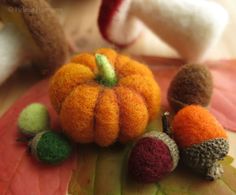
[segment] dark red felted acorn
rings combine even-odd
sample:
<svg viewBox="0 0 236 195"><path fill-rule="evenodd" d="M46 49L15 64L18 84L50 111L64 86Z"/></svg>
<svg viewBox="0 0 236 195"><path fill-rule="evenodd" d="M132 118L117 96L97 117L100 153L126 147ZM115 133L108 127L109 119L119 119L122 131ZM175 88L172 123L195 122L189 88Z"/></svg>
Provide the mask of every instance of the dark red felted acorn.
<svg viewBox="0 0 236 195"><path fill-rule="evenodd" d="M205 177L209 180L213 180L221 177L223 170L222 165L218 162L226 156L229 150L229 144L227 140L227 136L225 130L217 120L210 114L208 110L200 106L194 105L190 105L180 110L174 117L172 126L174 138L180 149L181 159L184 164Z"/></svg>
<svg viewBox="0 0 236 195"><path fill-rule="evenodd" d="M187 64L181 68L172 81L168 90L168 101L172 109L176 112L182 108L188 105L195 104L200 105L206 108L209 104L211 99L213 89L213 85L212 76L210 72L206 66L194 64Z"/></svg>
<svg viewBox="0 0 236 195"><path fill-rule="evenodd" d="M179 152L176 143L164 132L153 131L145 134L136 142L131 151L129 156L128 165L128 173L131 178L139 182L146 183L156 182L171 172L175 169L178 163L179 157ZM163 121L166 121L166 115L163 116Z"/></svg>

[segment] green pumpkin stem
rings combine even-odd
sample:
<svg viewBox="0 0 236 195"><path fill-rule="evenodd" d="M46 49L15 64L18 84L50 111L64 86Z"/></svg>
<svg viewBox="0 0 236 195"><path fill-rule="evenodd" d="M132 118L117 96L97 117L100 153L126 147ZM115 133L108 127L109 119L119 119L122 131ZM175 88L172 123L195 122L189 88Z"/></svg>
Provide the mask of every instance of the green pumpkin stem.
<svg viewBox="0 0 236 195"><path fill-rule="evenodd" d="M116 85L117 83L117 79L115 71L113 67L105 55L99 54L95 54L96 63L98 68L98 73L97 78L98 82L99 82L104 85L108 87L112 87Z"/></svg>

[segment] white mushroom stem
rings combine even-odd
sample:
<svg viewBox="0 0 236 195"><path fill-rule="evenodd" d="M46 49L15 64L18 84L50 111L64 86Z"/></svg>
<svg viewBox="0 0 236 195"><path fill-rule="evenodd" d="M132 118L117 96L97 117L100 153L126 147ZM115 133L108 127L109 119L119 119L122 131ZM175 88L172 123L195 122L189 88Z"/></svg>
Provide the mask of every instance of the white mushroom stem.
<svg viewBox="0 0 236 195"><path fill-rule="evenodd" d="M8 12L6 8L0 7L0 17L3 23L0 32L0 85L21 65L30 63L35 56L39 52L32 38L29 33L21 22L17 14L19 13L6 13Z"/></svg>
<svg viewBox="0 0 236 195"><path fill-rule="evenodd" d="M219 39L228 21L228 15L224 8L215 2L203 0L155 0L133 0L130 9L131 14L137 17L148 27L163 40L175 49L180 55L189 61L198 61L204 58L204 57L207 52Z"/></svg>

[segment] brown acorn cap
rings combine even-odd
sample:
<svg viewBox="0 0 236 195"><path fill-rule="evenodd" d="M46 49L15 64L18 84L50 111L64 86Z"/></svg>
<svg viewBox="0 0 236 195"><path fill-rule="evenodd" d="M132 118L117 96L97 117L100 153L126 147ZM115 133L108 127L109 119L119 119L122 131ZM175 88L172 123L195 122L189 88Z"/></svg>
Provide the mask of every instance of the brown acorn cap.
<svg viewBox="0 0 236 195"><path fill-rule="evenodd" d="M182 67L176 75L172 81L168 90L168 101L172 109L176 112L184 107L188 105L195 104L200 105L204 107L207 107L210 102L213 90L213 85L212 76L210 72L207 67L203 65L193 64L187 64Z"/></svg>
<svg viewBox="0 0 236 195"><path fill-rule="evenodd" d="M222 160L228 153L229 149L229 144L227 140L223 138L216 138L218 139L214 139L203 142L181 150L180 152L181 156L181 158L184 164L189 167L196 172L200 173L201 174L209 180L214 180L218 178L220 178L223 173L223 170L218 161Z"/></svg>
<svg viewBox="0 0 236 195"><path fill-rule="evenodd" d="M152 137L158 139L162 141L168 146L173 162L172 172L177 166L179 161L179 152L178 147L174 140L169 137L166 133L155 131L151 131L146 133L140 138Z"/></svg>
<svg viewBox="0 0 236 195"><path fill-rule="evenodd" d="M63 64L67 58L68 50L66 39L62 28L58 20L56 15L53 10L47 2L43 0L0 0L0 4L1 8L5 9L9 12L11 12L21 18L19 20L23 21L24 25L22 25L25 31L28 31L40 53L35 60L35 56L34 55L30 61L38 66L43 73L47 73L53 70L58 66ZM32 42L30 40L24 44L31 44Z"/></svg>

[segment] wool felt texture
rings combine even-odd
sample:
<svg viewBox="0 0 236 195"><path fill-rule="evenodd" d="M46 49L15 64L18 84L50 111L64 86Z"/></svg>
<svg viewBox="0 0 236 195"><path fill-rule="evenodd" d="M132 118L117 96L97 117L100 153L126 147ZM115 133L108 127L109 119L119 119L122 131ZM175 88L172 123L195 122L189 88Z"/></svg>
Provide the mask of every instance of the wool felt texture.
<svg viewBox="0 0 236 195"><path fill-rule="evenodd" d="M149 132L148 132L141 136L143 137L140 138L149 137L147 138L152 138L160 140L168 146L172 159L173 165L171 171L172 171L177 167L179 160L179 150L177 144L175 142L171 137L170 139L170 136L163 132L153 131L153 130Z"/></svg>
<svg viewBox="0 0 236 195"><path fill-rule="evenodd" d="M32 103L23 109L20 114L18 120L18 125L22 133L28 135L34 135L42 131L49 130L50 126L50 121L49 114L47 109L44 105L37 103Z"/></svg>
<svg viewBox="0 0 236 195"><path fill-rule="evenodd" d="M137 141L130 153L128 164L128 172L131 177L135 180L139 182L146 183L156 182L157 181L167 174L171 172L173 165L172 159L168 146L162 141L158 139L148 137L144 137Z"/></svg>
<svg viewBox="0 0 236 195"><path fill-rule="evenodd" d="M178 112L174 117L172 125L174 138L180 148L184 148L189 147L195 144L199 144L208 140L219 138L222 138L227 139L227 136L225 131L223 127L222 126L208 110L200 106L196 105L189 105L191 106L187 106L179 111Z"/></svg>
<svg viewBox="0 0 236 195"><path fill-rule="evenodd" d="M46 1L40 0L35 1L33 0L18 0L14 1L6 0L0 0L1 8L1 17L4 25L0 33L0 43L6 45L0 52L1 58L5 60L3 64L5 68L1 72L1 76L0 83L4 82L8 77L11 74L20 66L28 64L32 64L43 74L50 73L54 71L57 67L61 65L66 61L68 53L68 48L64 32L54 11Z"/></svg>
<svg viewBox="0 0 236 195"><path fill-rule="evenodd" d="M122 142L126 142L134 139L143 133L148 122L156 116L160 109L160 90L158 85L155 81L151 71L148 67L126 56L121 55L110 49L102 49L96 50L96 53L105 55L108 59L110 64L114 66L118 81L116 86L109 88L96 81L97 70L94 54L80 54L71 59L72 63L66 64L57 71L51 80L49 92L51 101L55 109L59 114L63 129L71 138L77 142L84 143L88 143L95 142L101 146L107 146L118 140Z"/></svg>
<svg viewBox="0 0 236 195"><path fill-rule="evenodd" d="M137 40L143 29L147 27L165 42L172 47L185 59L189 61L194 62L201 60L204 58L209 49L218 41L228 21L228 15L225 9L221 5L211 1L205 1L201 0L196 2L195 1L181 0L172 0L168 1L162 0L154 1L156 0L149 0L145 1L141 0L117 0L111 1L107 0L103 0L99 11L98 24L101 34L106 40L120 47L128 46Z"/></svg>
<svg viewBox="0 0 236 195"><path fill-rule="evenodd" d="M72 150L72 146L70 142L67 137L66 137L62 134L57 133L52 131L45 131L36 135L33 139L31 143L31 150L36 159L44 163L51 164L57 164L61 163L68 158L71 154Z"/></svg>
<svg viewBox="0 0 236 195"><path fill-rule="evenodd" d="M172 109L176 112L182 108L187 105L196 104L206 107L209 105L212 96L213 88L213 82L211 73L205 65L192 64L188 64L184 66L183 66L176 75L171 82L168 91L168 101Z"/></svg>

